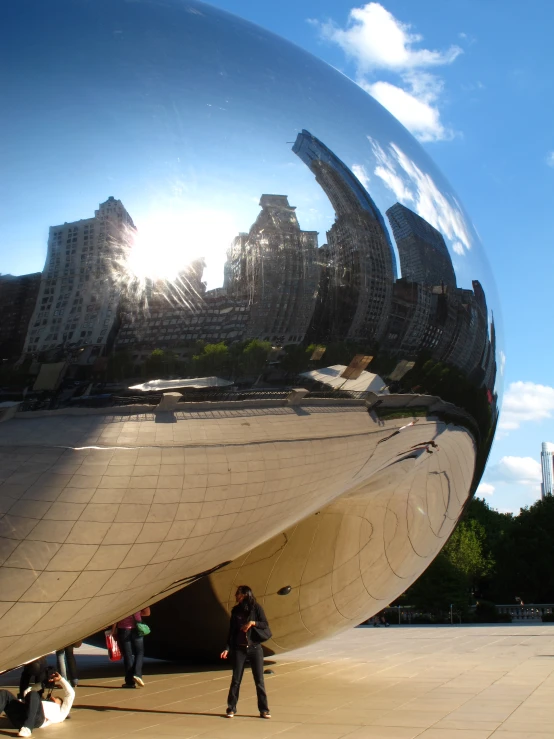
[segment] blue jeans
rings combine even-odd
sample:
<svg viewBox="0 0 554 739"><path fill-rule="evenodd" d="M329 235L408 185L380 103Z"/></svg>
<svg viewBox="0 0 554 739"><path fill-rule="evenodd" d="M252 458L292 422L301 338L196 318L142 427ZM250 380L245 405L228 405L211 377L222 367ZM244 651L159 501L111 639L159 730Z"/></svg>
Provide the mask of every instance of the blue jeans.
<svg viewBox="0 0 554 739"><path fill-rule="evenodd" d="M118 628L117 633L117 641L123 656L125 671L125 683L128 685L134 685L134 676L142 678L142 672L144 653L144 638L140 636L135 628L129 629L124 629Z"/></svg>

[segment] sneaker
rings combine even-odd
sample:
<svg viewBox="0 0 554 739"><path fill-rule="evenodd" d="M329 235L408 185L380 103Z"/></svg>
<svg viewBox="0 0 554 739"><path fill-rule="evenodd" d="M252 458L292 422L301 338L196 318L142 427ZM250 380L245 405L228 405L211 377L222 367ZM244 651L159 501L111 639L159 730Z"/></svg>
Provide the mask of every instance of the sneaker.
<svg viewBox="0 0 554 739"><path fill-rule="evenodd" d="M271 717L271 715L269 711L264 711L266 712L260 712L260 718L266 719L270 719Z"/></svg>
<svg viewBox="0 0 554 739"><path fill-rule="evenodd" d="M30 728L24 726L19 730L18 735L20 737L29 737L33 734Z"/></svg>
<svg viewBox="0 0 554 739"><path fill-rule="evenodd" d="M142 678L138 676L134 676L134 679L133 677L136 686L139 687L144 687L145 684Z"/></svg>
<svg viewBox="0 0 554 739"><path fill-rule="evenodd" d="M135 683L131 684L124 683L121 687L125 689L135 689L136 687Z"/></svg>
<svg viewBox="0 0 554 739"><path fill-rule="evenodd" d="M226 717L229 718L233 718L235 714L235 712L229 709L227 709L226 713Z"/></svg>

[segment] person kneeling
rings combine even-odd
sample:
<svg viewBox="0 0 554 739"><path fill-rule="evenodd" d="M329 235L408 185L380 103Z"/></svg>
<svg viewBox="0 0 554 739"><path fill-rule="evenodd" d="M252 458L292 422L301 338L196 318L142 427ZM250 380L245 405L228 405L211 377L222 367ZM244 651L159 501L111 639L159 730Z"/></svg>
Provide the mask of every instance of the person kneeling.
<svg viewBox="0 0 554 739"><path fill-rule="evenodd" d="M23 700L19 700L9 691L4 689L0 690L0 714L4 712L13 726L19 730L18 736L23 737L31 736L33 729L46 727L52 724L60 723L67 718L74 700L75 692L69 683L58 673L54 672L51 677L51 682L59 686L62 692L60 696L49 695L48 699L42 701L38 692L33 691L27 692Z"/></svg>

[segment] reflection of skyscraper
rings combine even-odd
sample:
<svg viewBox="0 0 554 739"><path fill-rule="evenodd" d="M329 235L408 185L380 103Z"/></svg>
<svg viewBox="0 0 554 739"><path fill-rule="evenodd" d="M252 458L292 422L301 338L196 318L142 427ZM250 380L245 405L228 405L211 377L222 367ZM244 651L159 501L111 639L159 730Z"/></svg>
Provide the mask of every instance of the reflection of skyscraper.
<svg viewBox="0 0 554 739"><path fill-rule="evenodd" d="M402 277L410 281L430 286L443 284L452 288L456 287L456 278L449 252L442 234L424 219L399 203L397 203L386 211L390 222L400 257L400 266Z"/></svg>
<svg viewBox="0 0 554 739"><path fill-rule="evenodd" d="M492 314L490 326L490 338L488 344L488 348L486 360L484 365L485 373L484 386L492 392L495 386L497 368L496 357L496 330L494 320L494 316Z"/></svg>
<svg viewBox="0 0 554 739"><path fill-rule="evenodd" d="M554 445L547 442L542 442L541 460L542 474L541 495L543 499L547 496L552 496L554 484L553 485L554 471L553 465L554 455Z"/></svg>
<svg viewBox="0 0 554 739"><path fill-rule="evenodd" d="M317 232L301 231L293 206L289 205L287 197L280 195L262 195L260 202L262 209L248 234L239 234L228 252L228 259L225 269L225 286L231 295L247 295L251 306L250 321L247 331L247 337L270 341L280 345L299 343L303 340L314 310L319 274L317 259Z"/></svg>
<svg viewBox="0 0 554 739"><path fill-rule="evenodd" d="M41 279L41 272L22 276L0 275L0 314L2 318L0 325L0 360L14 360L20 357L29 323L35 308Z"/></svg>
<svg viewBox="0 0 554 739"><path fill-rule="evenodd" d="M429 324L433 300L432 292L423 285L402 279L396 281L393 287L393 294L389 319L383 345L390 354L410 360L416 359L424 343L424 337Z"/></svg>
<svg viewBox="0 0 554 739"><path fill-rule="evenodd" d="M116 263L121 257L123 244L128 243L128 229L134 229L132 219L120 201L111 197L100 205L94 217L50 228L46 263L43 271L38 300L25 343L24 353L38 353L63 346L86 347L79 357L80 363L88 363L101 354L115 327L120 293L116 284Z"/></svg>
<svg viewBox="0 0 554 739"><path fill-rule="evenodd" d="M394 253L382 215L365 189L351 171L332 151L304 129L297 137L293 150L315 175L316 179L329 198L336 214L336 221L328 232L328 275L324 278L328 280L327 317L321 320L329 338L347 338L365 340L380 340L386 328L392 294L392 285L396 275Z"/></svg>

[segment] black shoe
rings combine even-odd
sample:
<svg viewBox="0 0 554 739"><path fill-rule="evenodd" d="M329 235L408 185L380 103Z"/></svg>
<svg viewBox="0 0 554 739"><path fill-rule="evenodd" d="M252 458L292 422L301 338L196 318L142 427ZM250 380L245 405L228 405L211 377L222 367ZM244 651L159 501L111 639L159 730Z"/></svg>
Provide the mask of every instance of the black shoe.
<svg viewBox="0 0 554 739"><path fill-rule="evenodd" d="M133 683L134 684L130 684L124 683L121 687L125 689L136 689L136 685Z"/></svg>

